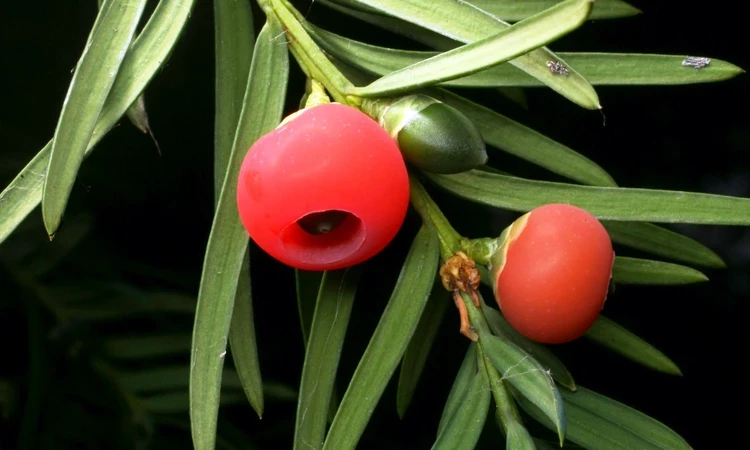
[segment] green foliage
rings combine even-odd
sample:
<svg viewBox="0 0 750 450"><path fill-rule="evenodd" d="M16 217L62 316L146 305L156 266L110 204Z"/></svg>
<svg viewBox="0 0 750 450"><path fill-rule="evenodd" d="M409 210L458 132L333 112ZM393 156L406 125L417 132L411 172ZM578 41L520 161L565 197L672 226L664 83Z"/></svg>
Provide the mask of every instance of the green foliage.
<svg viewBox="0 0 750 450"><path fill-rule="evenodd" d="M294 449L302 449L310 446L319 447L324 441L327 422L327 415L334 388L335 377L354 300L360 270L356 267L351 269L345 269L325 273L322 279L310 330L303 371L301 379L295 431Z"/></svg>
<svg viewBox="0 0 750 450"><path fill-rule="evenodd" d="M312 25L287 0L214 1L215 44L214 189L215 209L196 298L175 290L146 291L119 281L115 270L101 269L100 276L76 283L54 272L84 244L92 228L87 216L72 216L60 227L82 162L125 115L150 132L142 94L174 49L193 10L193 0L161 0L141 30L136 32L147 2L104 1L69 86L53 137L0 194L0 244L12 235L36 244L16 253L4 246L0 261L12 287L25 293L29 352L25 412L18 414L17 381L0 379L0 416L19 415L19 449L48 445L73 426L64 411L78 407L76 398L107 406L120 434L91 438L97 444L121 441L123 448L144 448L168 428L190 430L194 449L252 448L252 441L220 416L220 409L249 403L260 417L267 401L298 403L293 448L355 449L397 370L396 412L403 418L416 397L449 304L448 294L436 278L440 263L459 250L462 240L421 183L427 181L457 199L520 213L545 203L564 202L581 206L603 220L613 242L685 264L721 269L725 262L703 244L649 222L750 226L750 199L699 193L619 187L605 170L582 154L456 92L455 88L485 89L510 88L506 95L523 96L522 88L546 88L571 101L570 108L601 109L594 85L682 85L723 81L744 72L729 62L714 60L701 69L686 68L678 55L553 52L545 47L591 20L634 16L641 11L619 0L480 1L320 0L322 5L427 45L432 51L394 49L353 41ZM488 166L450 176L412 171L412 206L423 221L404 260L390 264L401 274L350 380L343 380L339 367L364 266L322 274L296 271L297 304L305 353L298 392L285 384L262 379L259 353L273 345L272 337L257 337L253 305L249 240L236 211L236 178L248 148L283 119L290 79L290 52L305 75L322 83L335 100L360 108L365 98L424 92L461 111L477 128L487 144L572 181L527 180ZM443 367L456 375L435 433L433 449L473 449L481 439L494 398L496 421L509 449L554 448L553 444L535 438L539 423L549 428L564 447L599 449L688 449L687 442L664 424L616 401L579 386L556 352L517 333L499 311L454 290L456 305L467 310L475 336L460 367ZM585 338L644 366L669 375L683 375L677 365L654 346L602 315ZM675 285L709 281L699 270L669 262L617 256L612 275L614 284ZM41 203L42 223L55 245L42 251L23 220ZM60 340L52 357L45 352L46 331ZM255 34L253 6L265 13L263 28ZM67 371L56 378L48 373L54 356ZM84 408L79 416L94 421L97 414ZM342 381L346 387L340 401L335 388ZM479 267L483 283L488 284L487 267ZM43 395L55 383L53 402ZM225 367L228 342L233 363ZM372 314L383 307L362 304ZM104 258L100 249L90 259Z"/></svg>
<svg viewBox="0 0 750 450"><path fill-rule="evenodd" d="M281 33L281 26L272 16L258 36L245 92L242 111L239 116L231 155L207 247L196 312L191 355L191 372L190 395L192 430L196 449L210 449L215 446L216 422L218 414L222 369L235 300L249 302L249 298L236 299L240 278L247 275L241 272L248 250L248 237L240 221L236 203L236 179L247 148L262 135L270 131L280 122L286 89L288 57L284 48L276 44L274 38ZM260 392L257 364L257 360L246 367L250 373L244 379L255 386L248 387L249 392ZM262 398L254 395L256 412L262 416ZM237 342L253 345L253 340L239 338ZM255 108L256 102L264 105L265 109ZM251 339L253 334L249 330L244 337ZM255 355L252 349L245 354Z"/></svg>

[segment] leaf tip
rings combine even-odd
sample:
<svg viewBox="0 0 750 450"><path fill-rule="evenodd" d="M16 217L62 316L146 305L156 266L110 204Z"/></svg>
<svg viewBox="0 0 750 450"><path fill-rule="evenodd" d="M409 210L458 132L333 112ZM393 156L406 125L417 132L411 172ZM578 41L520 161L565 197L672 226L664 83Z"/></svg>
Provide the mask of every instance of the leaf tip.
<svg viewBox="0 0 750 450"><path fill-rule="evenodd" d="M706 252L705 258L701 261L701 265L712 268L719 269L725 269L728 267L726 263L719 255L714 252L709 250L709 252Z"/></svg>
<svg viewBox="0 0 750 450"><path fill-rule="evenodd" d="M260 399L254 398L256 399L249 400L250 405L257 415L259 420L262 420L264 412L264 403L263 398L261 395Z"/></svg>
<svg viewBox="0 0 750 450"><path fill-rule="evenodd" d="M663 372L670 375L677 376L681 377L684 376L681 370L672 360L668 360L668 365L664 368Z"/></svg>

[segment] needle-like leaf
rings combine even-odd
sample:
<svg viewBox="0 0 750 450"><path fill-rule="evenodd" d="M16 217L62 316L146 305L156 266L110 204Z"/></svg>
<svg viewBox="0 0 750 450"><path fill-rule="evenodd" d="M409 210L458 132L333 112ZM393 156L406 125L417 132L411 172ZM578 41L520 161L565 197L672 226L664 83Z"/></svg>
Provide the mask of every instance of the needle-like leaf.
<svg viewBox="0 0 750 450"><path fill-rule="evenodd" d="M328 413L340 357L359 278L360 267L326 272L323 277L307 344L299 392L293 449L320 448L324 440Z"/></svg>
<svg viewBox="0 0 750 450"><path fill-rule="evenodd" d="M740 67L722 60L711 59L708 65L699 70L682 65L685 55L642 54L634 53L601 53L559 52L558 56L578 71L593 85L677 85L716 82L729 79L745 72ZM327 52L339 60L373 75L385 76L442 55L438 52L405 50L381 47L342 37L307 23L306 28L317 43ZM466 76L445 80L439 83L443 87L479 88L500 87L543 87L544 83L511 64L500 64Z"/></svg>
<svg viewBox="0 0 750 450"><path fill-rule="evenodd" d="M215 111L214 134L214 191L217 204L226 176L234 176L232 172L227 171L243 105L242 100L247 86L255 40L251 4L246 0L230 2L214 0L215 44ZM229 334L229 341L232 357L250 404L260 415L264 408L263 392L256 340L251 288L249 250L246 248L237 285Z"/></svg>
<svg viewBox="0 0 750 450"><path fill-rule="evenodd" d="M307 346L308 339L319 292L324 272L305 271L297 269L295 271L297 299L298 303L298 311L300 318L304 347Z"/></svg>
<svg viewBox="0 0 750 450"><path fill-rule="evenodd" d="M410 403L414 392L418 386L421 375L445 312L451 303L448 293L440 282L436 280L418 325L411 339L402 359L398 383L397 396L397 409L399 416L403 418Z"/></svg>
<svg viewBox="0 0 750 450"><path fill-rule="evenodd" d="M468 389L478 372L478 368L476 347L473 343L467 347L467 352L454 380L453 384L445 403L438 427L438 435L441 434L459 406Z"/></svg>
<svg viewBox="0 0 750 450"><path fill-rule="evenodd" d="M274 39L282 33L281 26L273 19L269 19L258 37L256 44L241 113L232 152L207 245L195 318L191 359L190 394L190 406L193 442L197 450L214 449L222 372L226 345L240 276L248 276L241 273L248 245L248 235L240 221L236 203L236 178L247 149L260 137L271 130L279 123L283 111L288 75L288 51Z"/></svg>
<svg viewBox="0 0 750 450"><path fill-rule="evenodd" d="M371 11L379 12L380 16L369 14L368 19L379 26L384 13L388 22L394 18L409 23L459 42L468 43L484 39L509 27L511 25L461 0L435 0L428 2L405 2L398 0L324 0L324 4L334 3L345 7L344 13L353 9L361 11L363 6ZM597 95L592 86L569 64L546 48L542 47L511 60L510 63L577 104L588 109L601 109ZM424 36L424 31L413 31L408 25L397 27L396 31L414 35L418 39ZM558 63L567 70L568 76L550 70L549 63ZM434 43L434 39L429 40Z"/></svg>
<svg viewBox="0 0 750 450"><path fill-rule="evenodd" d="M86 148L86 156L94 147L118 121L138 97L155 74L163 65L174 46L192 10L195 0L161 0L157 6L148 22L125 56L113 85L99 115L98 121ZM49 141L0 194L0 242L4 241L8 236L41 201L42 191L53 141Z"/></svg>
<svg viewBox="0 0 750 450"><path fill-rule="evenodd" d="M251 405L260 416L264 409L263 391L255 329L255 320L252 302L249 253L249 248L246 248L240 269L237 284L229 332L229 342L232 359L239 375L245 393Z"/></svg>
<svg viewBox="0 0 750 450"><path fill-rule="evenodd" d="M432 446L432 450L471 450L475 448L486 420L489 409L491 396L489 382L484 371L479 371L474 376L454 412Z"/></svg>
<svg viewBox="0 0 750 450"><path fill-rule="evenodd" d="M687 284L708 281L708 278L702 273L689 267L664 262L618 256L616 258L612 273L612 280L617 284L665 285L674 285Z"/></svg>
<svg viewBox="0 0 750 450"><path fill-rule="evenodd" d="M682 375L681 370L673 361L653 346L631 332L601 314L585 335L585 337L639 364L661 372L673 375Z"/></svg>
<svg viewBox="0 0 750 450"><path fill-rule="evenodd" d="M460 197L479 203L500 208L524 212L548 203L568 203L581 207L601 219L629 221L674 222L703 224L750 225L750 199L710 194L660 190L580 186L560 183L536 181L477 170L472 170L460 174L450 175L424 174L442 188Z"/></svg>
<svg viewBox="0 0 750 450"><path fill-rule="evenodd" d="M616 401L579 386L579 390L575 392L561 391L563 397L568 418L568 439L589 449L598 450L630 450L636 448L646 450L687 450L692 449L685 440L665 425L646 415ZM539 409L521 396L516 396L520 406L535 419L549 428L554 429L553 425L547 417L543 415Z"/></svg>
<svg viewBox="0 0 750 450"><path fill-rule="evenodd" d="M506 385L507 381L503 379L497 369L493 364L484 351L480 351L479 361L480 369L486 373L496 406L496 419L504 432L506 436L506 450L535 450L533 441L528 431L523 424L523 421L511 393Z"/></svg>
<svg viewBox="0 0 750 450"><path fill-rule="evenodd" d="M562 445L566 432L566 414L560 394L548 372L529 354L510 342L489 334L484 335L480 334L481 345L492 363L502 376L502 380L515 387L523 396L542 410L547 418L551 419L555 424L555 429Z"/></svg>
<svg viewBox="0 0 750 450"><path fill-rule="evenodd" d="M491 36L437 55L386 75L367 86L353 89L351 93L361 96L377 96L401 94L407 91L472 74L517 57L555 40L579 27L587 18L592 6L591 0L567 0L561 3L505 29Z"/></svg>
<svg viewBox="0 0 750 450"><path fill-rule="evenodd" d="M652 224L640 222L601 221L614 242L670 259L678 261L707 267L722 268L726 266L722 259L710 249L696 241L680 234Z"/></svg>
<svg viewBox="0 0 750 450"><path fill-rule="evenodd" d="M562 0L517 0L509 1L487 0L465 0L468 2L481 9L502 19L510 22L514 22L536 14L560 2ZM632 16L640 13L640 10L621 0L596 0L593 7L589 20L603 19L612 19Z"/></svg>
<svg viewBox="0 0 750 450"><path fill-rule="evenodd" d="M370 417L388 382L395 371L413 333L416 328L433 284L434 277L437 271L440 251L435 231L424 225L415 238L405 262L393 293L366 350L357 367L328 433L323 449L334 450L346 450L355 448L368 422Z"/></svg>
<svg viewBox="0 0 750 450"><path fill-rule="evenodd" d="M590 185L616 187L616 183L607 172L591 160L569 148L535 131L496 112L448 91L441 89L430 92L438 99L456 108L469 118L477 127L486 143L499 149L575 181Z"/></svg>
<svg viewBox="0 0 750 450"><path fill-rule="evenodd" d="M215 201L218 201L219 196L230 157L238 122L242 107L242 102L252 57L255 38L254 33L252 8L249 0L228 1L214 0L215 88L214 162Z"/></svg>
<svg viewBox="0 0 750 450"><path fill-rule="evenodd" d="M502 381L515 388L523 396L543 411L544 415L554 422L560 445L564 442L566 430L566 417L560 394L548 369L544 368L534 357L507 339L493 335L488 325L482 310L475 306L471 297L463 291L461 295L466 307L471 324L478 336L478 343L481 347L480 353L486 356L499 373Z"/></svg>
<svg viewBox="0 0 750 450"><path fill-rule="evenodd" d="M524 337L511 327L499 311L490 307L486 303L482 303L482 308L488 324L493 333L497 336L508 340L520 348L527 352L543 366L550 371L553 378L564 387L574 391L576 386L572 376L563 363L545 346L530 340Z"/></svg>
<svg viewBox="0 0 750 450"><path fill-rule="evenodd" d="M59 227L81 163L106 99L111 89L130 44L145 6L146 0L110 0L100 9L87 44L79 61L65 99L52 143L42 198L42 212L45 226L49 236L53 237Z"/></svg>

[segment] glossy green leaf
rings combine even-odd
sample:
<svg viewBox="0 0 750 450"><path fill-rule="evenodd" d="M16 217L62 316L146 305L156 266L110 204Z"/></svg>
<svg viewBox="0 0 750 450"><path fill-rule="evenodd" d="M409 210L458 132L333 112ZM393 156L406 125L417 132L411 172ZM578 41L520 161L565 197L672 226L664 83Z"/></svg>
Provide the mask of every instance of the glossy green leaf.
<svg viewBox="0 0 750 450"><path fill-rule="evenodd" d="M87 155L93 148L120 119L137 98L155 74L164 64L180 34L192 10L195 0L161 0L157 6L148 22L125 56L113 85L99 115L96 125L86 148ZM4 241L8 236L41 201L42 191L49 160L52 141L50 141L22 170L0 194L0 242Z"/></svg>
<svg viewBox="0 0 750 450"><path fill-rule="evenodd" d="M309 340L307 344L298 400L294 442L294 449L320 448L324 440L327 422L327 417L337 371L352 308L360 272L358 267L324 273L310 330Z"/></svg>
<svg viewBox="0 0 750 450"><path fill-rule="evenodd" d="M729 79L745 72L740 68L725 61L713 59L709 65L699 70L681 65L686 56L653 54L559 52L558 56L574 67L593 85L676 85L715 82ZM340 60L372 75L383 76L440 55L436 52L404 50L381 47L342 37L307 24L306 28L317 43L328 53ZM445 87L478 88L499 87L540 87L546 84L510 64L501 64L464 77L444 81L439 84Z"/></svg>
<svg viewBox="0 0 750 450"><path fill-rule="evenodd" d="M471 450L475 448L485 423L489 408L491 398L488 380L484 371L476 373L453 413L438 436L432 447L433 450Z"/></svg>
<svg viewBox="0 0 750 450"><path fill-rule="evenodd" d="M214 156L215 199L217 203L230 157L237 125L242 108L242 100L245 90L255 41L251 3L247 0L230 1L214 0L215 90Z"/></svg>
<svg viewBox="0 0 750 450"><path fill-rule="evenodd" d="M687 450L691 449L687 442L664 424L638 411L611 399L579 386L579 390L575 392L562 392L568 419L568 439L590 450L630 450L634 449L645 450ZM554 425L532 404L522 397L517 397L518 402L526 412L552 430Z"/></svg>
<svg viewBox="0 0 750 450"><path fill-rule="evenodd" d="M557 4L562 0L516 0L510 1L488 0L465 0L469 3L504 20L511 22L518 21L538 13ZM596 0L588 20L605 19L612 19L632 16L640 13L641 11L625 2L620 0Z"/></svg>
<svg viewBox="0 0 750 450"><path fill-rule="evenodd" d="M354 0L318 0L319 3L354 18L411 39L424 44L435 49L444 50L448 50L457 47L460 43L428 29L420 27L393 17L383 15L372 8L359 4Z"/></svg>
<svg viewBox="0 0 750 450"><path fill-rule="evenodd" d="M146 111L144 94L141 94L131 106L126 110L126 115L132 124L143 133L151 136L156 146L159 153L161 153L157 142L153 135L149 122L147 111ZM104 1L104 0L96 0L100 9Z"/></svg>
<svg viewBox="0 0 750 450"><path fill-rule="evenodd" d="M510 425L506 431L506 450L537 450L535 443L528 431L521 422L515 421L510 423Z"/></svg>
<svg viewBox="0 0 750 450"><path fill-rule="evenodd" d="M128 109L126 113L132 124L141 131L146 134L150 134L151 132L148 120L148 116L145 107L144 95L142 93L138 98ZM98 7L101 8L105 0L97 0ZM91 36L89 36L89 43L91 39Z"/></svg>
<svg viewBox="0 0 750 450"><path fill-rule="evenodd" d="M438 435L440 435L459 407L465 395L478 372L477 353L475 344L471 343L468 347L466 354L454 380L453 384L445 403L438 427Z"/></svg>
<svg viewBox="0 0 750 450"><path fill-rule="evenodd" d="M191 360L190 397L193 441L197 450L214 449L223 363L239 277L248 275L240 273L248 246L247 233L240 221L236 203L236 178L247 150L260 137L270 131L279 123L283 111L288 75L288 55L286 47L274 39L283 32L276 20L269 20L259 35L256 44L241 113L228 168L214 218L205 256L194 326Z"/></svg>
<svg viewBox="0 0 750 450"><path fill-rule="evenodd" d="M560 444L565 440L566 418L562 400L549 370L541 366L534 357L507 339L493 335L482 310L476 307L471 297L462 291L461 296L467 310L470 322L478 337L478 343L481 347L479 353L487 358L501 375L501 380L517 390L526 398L541 409L547 417L554 421ZM505 397L501 392L500 401ZM480 293L480 303L484 301ZM500 418L506 418L504 413ZM488 372L489 377L493 375Z"/></svg>
<svg viewBox="0 0 750 450"><path fill-rule="evenodd" d="M567 0L534 16L519 22L491 36L440 54L391 73L364 87L353 89L351 93L361 96L378 96L402 94L410 90L469 75L510 60L558 39L579 27L587 18L592 6L591 0Z"/></svg>
<svg viewBox="0 0 750 450"><path fill-rule="evenodd" d="M254 316L252 303L249 252L249 248L246 248L239 274L229 332L229 338L230 352L248 400L260 417L264 409L263 390L257 344L256 340Z"/></svg>
<svg viewBox="0 0 750 450"><path fill-rule="evenodd" d="M403 418L412 399L413 394L417 387L426 362L439 328L448 306L452 304L449 293L438 280L436 280L418 325L409 343L402 359L398 383L397 396L397 409L399 416Z"/></svg>
<svg viewBox="0 0 750 450"><path fill-rule="evenodd" d="M682 55L611 53L561 53L561 57L576 68L592 85L681 85L714 82L730 79L746 71L728 62L716 59L712 59L709 65L699 70L681 65L686 57ZM524 86L542 86L537 81L516 70L514 75L501 74L505 77L513 79L513 85ZM496 78L501 77L499 72Z"/></svg>
<svg viewBox="0 0 750 450"><path fill-rule="evenodd" d="M434 278L438 270L439 246L435 231L427 226L422 226L411 247L392 295L354 374L331 426L323 448L330 450L346 450L355 448L389 380L395 371L417 325L432 287Z"/></svg>
<svg viewBox="0 0 750 450"><path fill-rule="evenodd" d="M615 182L606 171L589 159L565 146L521 124L491 110L457 95L445 90L437 90L431 93L436 98L456 108L469 118L477 127L487 144L573 180L585 184L603 186L616 186Z"/></svg>
<svg viewBox="0 0 750 450"><path fill-rule="evenodd" d="M690 238L658 226L648 223L634 222L602 221L613 242L677 261L708 267L721 268L727 267L722 259L714 252L702 244Z"/></svg>
<svg viewBox="0 0 750 450"><path fill-rule="evenodd" d="M624 257L617 256L612 271L612 281L616 284L666 285L677 285L694 283L708 281L708 278L702 273L694 269L685 266L658 261Z"/></svg>
<svg viewBox="0 0 750 450"><path fill-rule="evenodd" d="M544 412L545 416L555 422L555 429L562 445L566 432L566 415L560 392L556 387L551 375L530 355L519 347L507 340L480 331L480 342L487 356L502 376L503 381L507 380L510 385L514 387L526 398Z"/></svg>
<svg viewBox="0 0 750 450"><path fill-rule="evenodd" d="M318 295L324 272L312 271L305 271L297 269L295 271L298 311L300 319L304 346L306 349Z"/></svg>
<svg viewBox="0 0 750 450"><path fill-rule="evenodd" d="M550 371L553 378L563 386L571 390L575 390L576 386L572 376L563 363L545 346L530 340L521 335L508 324L506 320L499 311L483 303L482 310L489 326L493 333L497 336L506 339L531 355L537 362Z"/></svg>
<svg viewBox="0 0 750 450"><path fill-rule="evenodd" d="M100 10L91 32L89 40L78 63L67 93L52 142L44 186L42 192L42 213L45 226L50 237L54 236L61 222L76 177L103 106L134 35L138 23L145 7L145 0L110 0Z"/></svg>
<svg viewBox="0 0 750 450"><path fill-rule="evenodd" d="M505 381L484 351L480 347L480 369L486 373L496 406L496 419L506 436L506 450L515 450L534 449L533 440L524 425L521 417L511 393L510 393Z"/></svg>
<svg viewBox="0 0 750 450"><path fill-rule="evenodd" d="M476 170L472 170L460 174L450 175L425 174L429 179L442 188L460 197L479 203L499 208L525 212L542 205L552 203L569 203L587 210L600 219L631 221L676 222L720 225L750 225L750 199L711 194L628 188L594 187L531 180Z"/></svg>
<svg viewBox="0 0 750 450"><path fill-rule="evenodd" d="M447 0L424 2L405 2L398 0L333 0L338 4L348 6L352 4L360 4L368 6L382 13L436 32L456 41L468 43L484 39L509 27L509 24L466 3ZM592 86L576 70L557 55L543 47L508 61L513 65L541 81L549 87L582 107L593 109L600 109L598 97ZM551 61L558 62L567 67L569 74L566 76L553 73L546 64Z"/></svg>
<svg viewBox="0 0 750 450"><path fill-rule="evenodd" d="M296 269L295 274L298 312L300 321L303 340L303 347L307 347L311 327L321 283L324 272L312 271L305 271ZM336 383L334 384L329 405L328 422L331 423L339 406L340 400Z"/></svg>
<svg viewBox="0 0 750 450"><path fill-rule="evenodd" d="M178 354L188 355L191 345L191 336L188 334L181 334L142 335L117 338L107 339L102 342L102 349L109 357L126 360L138 360L150 358L165 357L169 357Z"/></svg>
<svg viewBox="0 0 750 450"><path fill-rule="evenodd" d="M678 366L670 359L660 351L636 335L604 316L600 315L585 335L588 339L633 361L654 370L673 375L682 375Z"/></svg>

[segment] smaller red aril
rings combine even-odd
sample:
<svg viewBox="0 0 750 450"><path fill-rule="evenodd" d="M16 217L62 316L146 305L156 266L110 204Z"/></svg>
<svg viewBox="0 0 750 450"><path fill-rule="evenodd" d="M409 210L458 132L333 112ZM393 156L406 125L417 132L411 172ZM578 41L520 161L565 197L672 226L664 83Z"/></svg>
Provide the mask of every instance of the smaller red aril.
<svg viewBox="0 0 750 450"><path fill-rule="evenodd" d="M409 182L404 160L395 142L374 120L358 110L341 104L331 103L307 108L291 116L276 129L260 138L250 149L240 170L237 193L238 210L243 224L254 242L274 258L293 267L306 270L333 270L363 262L381 251L396 235L405 217L409 200Z"/></svg>
<svg viewBox="0 0 750 450"><path fill-rule="evenodd" d="M593 325L605 302L614 262L614 254L610 237L600 222L586 210L567 204L550 204L536 208L517 220L502 234L498 251L493 255L492 266L493 285L498 305L511 326L527 338L544 343L565 343L581 336Z"/></svg>

